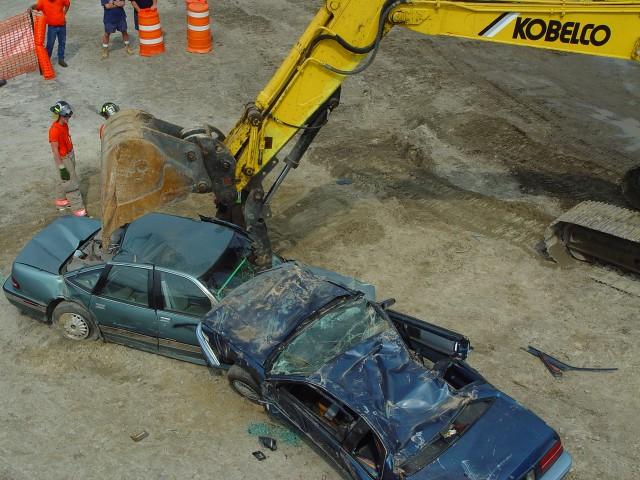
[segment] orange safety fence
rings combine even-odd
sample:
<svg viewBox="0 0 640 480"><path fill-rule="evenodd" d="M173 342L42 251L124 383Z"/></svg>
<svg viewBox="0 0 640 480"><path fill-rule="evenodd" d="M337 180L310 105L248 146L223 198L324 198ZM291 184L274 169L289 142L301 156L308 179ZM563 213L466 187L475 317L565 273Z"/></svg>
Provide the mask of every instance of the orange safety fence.
<svg viewBox="0 0 640 480"><path fill-rule="evenodd" d="M20 14L0 21L0 79L8 79L24 73L38 70L38 61L35 50L35 45L31 17L29 12L25 12Z"/></svg>
<svg viewBox="0 0 640 480"><path fill-rule="evenodd" d="M44 45L45 43L46 21L44 15L33 15L33 21L34 39L35 45Z"/></svg>
<svg viewBox="0 0 640 480"><path fill-rule="evenodd" d="M33 26L34 34L35 50L41 74L42 74L45 80L50 80L55 78L55 71L50 60L48 53L44 46L46 26L46 21L43 15L37 14L33 14Z"/></svg>

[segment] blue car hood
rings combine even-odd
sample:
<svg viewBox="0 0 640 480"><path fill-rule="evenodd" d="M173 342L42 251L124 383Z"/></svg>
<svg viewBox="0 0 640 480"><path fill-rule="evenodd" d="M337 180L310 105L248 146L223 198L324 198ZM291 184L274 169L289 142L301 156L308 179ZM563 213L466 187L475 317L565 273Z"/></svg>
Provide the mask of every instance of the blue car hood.
<svg viewBox="0 0 640 480"><path fill-rule="evenodd" d="M58 274L61 267L79 246L97 232L100 228L100 221L83 217L65 216L54 221L33 237L18 255L15 262L25 264L53 274Z"/></svg>

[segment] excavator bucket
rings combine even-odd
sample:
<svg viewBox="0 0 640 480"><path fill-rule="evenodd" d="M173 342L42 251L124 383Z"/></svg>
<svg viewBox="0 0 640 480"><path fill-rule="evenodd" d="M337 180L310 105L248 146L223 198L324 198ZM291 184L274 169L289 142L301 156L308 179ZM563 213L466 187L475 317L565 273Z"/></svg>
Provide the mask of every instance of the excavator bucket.
<svg viewBox="0 0 640 480"><path fill-rule="evenodd" d="M108 245L113 231L150 211L154 211L166 204L182 199L192 192L201 193L212 192L215 183L219 184L224 195L233 197L235 190L224 187L223 182L233 184L219 175L217 181L212 180L212 173L219 170L221 162L229 170L235 166L234 158L221 149L217 130L205 127L188 129L160 120L145 112L137 110L125 110L115 114L107 120L102 133L101 163L102 183L101 197L102 205L102 240L104 245Z"/></svg>

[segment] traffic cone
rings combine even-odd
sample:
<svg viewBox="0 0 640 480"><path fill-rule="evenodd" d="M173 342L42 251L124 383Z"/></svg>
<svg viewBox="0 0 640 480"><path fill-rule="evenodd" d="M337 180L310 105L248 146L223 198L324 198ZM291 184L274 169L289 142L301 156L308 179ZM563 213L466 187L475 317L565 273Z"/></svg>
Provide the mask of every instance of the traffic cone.
<svg viewBox="0 0 640 480"><path fill-rule="evenodd" d="M164 53L165 49L159 15L157 9L149 8L147 9L142 9L138 12L139 28L139 54L142 56L151 56Z"/></svg>
<svg viewBox="0 0 640 480"><path fill-rule="evenodd" d="M187 52L196 53L209 53L212 49L212 35L210 27L209 7L206 1L197 1L189 0L187 3Z"/></svg>

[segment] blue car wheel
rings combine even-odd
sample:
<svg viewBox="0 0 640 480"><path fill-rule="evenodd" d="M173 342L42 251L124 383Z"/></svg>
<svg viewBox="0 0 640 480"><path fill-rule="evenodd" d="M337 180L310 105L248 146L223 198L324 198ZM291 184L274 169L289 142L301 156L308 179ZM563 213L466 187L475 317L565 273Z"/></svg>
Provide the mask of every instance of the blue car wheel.
<svg viewBox="0 0 640 480"><path fill-rule="evenodd" d="M98 329L89 312L83 307L75 303L67 302L61 302L54 310L52 316L53 324L65 338L75 341L90 340L94 340L98 338Z"/></svg>
<svg viewBox="0 0 640 480"><path fill-rule="evenodd" d="M229 370L227 374L227 378L233 390L240 395L255 404L262 404L262 398L259 387L255 381L248 372L237 365L233 365Z"/></svg>

